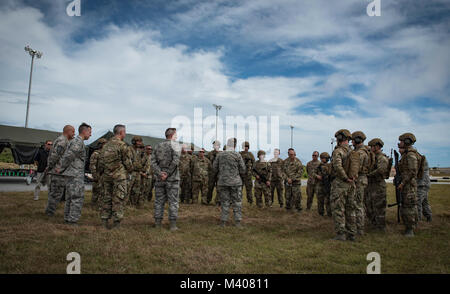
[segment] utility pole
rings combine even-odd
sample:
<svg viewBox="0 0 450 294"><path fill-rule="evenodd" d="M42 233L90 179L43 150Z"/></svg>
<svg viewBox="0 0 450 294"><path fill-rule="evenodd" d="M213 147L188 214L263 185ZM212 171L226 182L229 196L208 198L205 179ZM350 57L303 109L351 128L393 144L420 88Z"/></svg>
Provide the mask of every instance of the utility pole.
<svg viewBox="0 0 450 294"><path fill-rule="evenodd" d="M25 48L25 51L29 53L32 59L31 61L31 65L29 82L28 97L27 102L26 117L25 124L25 128L28 128L29 113L30 99L31 88L32 80L32 76L34 60L35 57L40 58L42 57L43 53L39 51L33 49L29 47L29 45L28 44Z"/></svg>
<svg viewBox="0 0 450 294"><path fill-rule="evenodd" d="M290 148L293 148L293 132L294 126L292 125L290 125L291 133L291 139Z"/></svg>
<svg viewBox="0 0 450 294"><path fill-rule="evenodd" d="M216 128L215 137L216 142L218 138L217 139L218 135L218 114L219 110L223 107L220 105L213 104L214 108L215 106L216 112L216 124L215 126Z"/></svg>

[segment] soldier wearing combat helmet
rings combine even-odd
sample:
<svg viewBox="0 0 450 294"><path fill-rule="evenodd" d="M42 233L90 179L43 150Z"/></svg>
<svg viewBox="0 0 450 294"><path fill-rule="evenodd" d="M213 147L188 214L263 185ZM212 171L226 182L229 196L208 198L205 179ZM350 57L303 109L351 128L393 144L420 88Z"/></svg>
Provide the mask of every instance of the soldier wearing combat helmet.
<svg viewBox="0 0 450 294"><path fill-rule="evenodd" d="M330 203L330 191L331 181L330 177L331 171L331 165L332 164L328 163L330 156L327 152L322 152L319 157L320 157L320 163L317 169L316 179L318 183L317 188L318 210L319 215L323 216L326 210L327 216L331 217L332 215Z"/></svg>
<svg viewBox="0 0 450 294"><path fill-rule="evenodd" d="M245 141L242 145L243 149L240 153L246 167L246 173L243 179L243 190L245 186L246 192L247 200L249 204L253 204L253 195L252 188L253 190L252 175L253 166L255 163L255 159L252 153L248 151L249 149L249 142Z"/></svg>
<svg viewBox="0 0 450 294"><path fill-rule="evenodd" d="M129 185L128 189L129 197L129 203L133 205L138 208L140 208L142 204L143 200L142 193L142 174L145 172L144 167L145 160L142 148L144 147L142 137L140 136L134 136L132 139L132 144L129 148L132 160L133 170L130 175Z"/></svg>
<svg viewBox="0 0 450 294"><path fill-rule="evenodd" d="M264 196L265 207L270 207L271 205L270 184L272 175L272 171L271 166L265 159L265 151L259 150L257 154L258 159L253 166L253 173L255 177L255 197L256 203L259 208L262 208L263 205L262 200Z"/></svg>
<svg viewBox="0 0 450 294"><path fill-rule="evenodd" d="M89 167L93 178L92 190L92 194L91 205L96 208L101 208L103 197L102 198L103 192L103 185L102 174L99 170L99 156L103 145L108 141L104 138L100 138L98 142L98 148L92 154L90 158L90 163Z"/></svg>

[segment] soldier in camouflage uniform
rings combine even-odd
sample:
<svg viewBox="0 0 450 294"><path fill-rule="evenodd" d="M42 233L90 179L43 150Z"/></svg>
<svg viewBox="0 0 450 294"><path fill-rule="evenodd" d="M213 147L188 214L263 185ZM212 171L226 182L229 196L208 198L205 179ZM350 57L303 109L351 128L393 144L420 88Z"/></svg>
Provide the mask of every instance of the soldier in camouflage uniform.
<svg viewBox="0 0 450 294"><path fill-rule="evenodd" d="M319 157L319 153L318 151L314 151L312 155L312 160L307 163L306 169L308 176L306 191L307 195L307 210L310 210L313 202L314 194L317 194L317 189L318 183L316 179L317 171L317 169L321 162L318 158Z"/></svg>
<svg viewBox="0 0 450 294"><path fill-rule="evenodd" d="M334 134L337 140L337 145L332 155L332 177L334 178L331 185L331 206L335 227L336 237L333 239L343 241L347 240L354 241L356 232L356 213L354 176L355 178L358 169L354 169L351 173L351 160L350 158L351 150L347 142L351 139L351 133L345 129L341 129Z"/></svg>
<svg viewBox="0 0 450 294"><path fill-rule="evenodd" d="M259 208L262 208L263 203L261 202L264 196L264 202L266 207L271 207L272 204L270 190L270 184L272 176L272 169L270 164L265 159L265 151L259 150L257 155L258 159L253 166L253 173L255 177L255 195L256 203Z"/></svg>
<svg viewBox="0 0 450 294"><path fill-rule="evenodd" d="M67 148L69 141L73 139L75 132L74 126L66 125L63 130L63 134L58 137L54 142L49 154L48 161L47 169L50 176L50 183L48 191L48 201L47 206L45 212L48 216L53 216L56 210L57 206L65 192L65 178L59 172L61 165L61 159Z"/></svg>
<svg viewBox="0 0 450 294"><path fill-rule="evenodd" d="M80 217L84 200L84 176L86 156L86 149L84 143L84 141L89 139L91 135L91 127L83 122L78 128L79 135L72 140L70 142L61 160L61 165L60 172L66 179L66 200L64 214L64 219L67 224L76 225Z"/></svg>
<svg viewBox="0 0 450 294"><path fill-rule="evenodd" d="M382 140L378 138L374 138L367 144L371 147L371 151L375 156L375 160L367 176L368 178L368 198L366 202L371 214L367 216L369 220L376 229L384 232L386 227L386 222L385 222L387 199L386 201L386 185L385 178L389 175L390 171L388 170L389 158L381 151L384 144Z"/></svg>
<svg viewBox="0 0 450 294"><path fill-rule="evenodd" d="M255 163L255 159L252 153L248 151L249 149L249 142L243 142L242 146L244 150L240 152L241 156L243 159L246 166L246 168L247 174L244 176L243 181L243 189L245 186L247 200L250 205L253 203L253 191L252 174L253 166Z"/></svg>
<svg viewBox="0 0 450 294"><path fill-rule="evenodd" d="M207 154L207 156L211 164L211 169L209 173L208 186L207 201L208 205L212 200L213 192L217 182L217 179L212 171L212 167L215 159L216 157L220 152L220 142L216 139L213 143L213 150ZM216 197L215 201L217 205L220 205L219 192L218 194L216 190Z"/></svg>
<svg viewBox="0 0 450 294"><path fill-rule="evenodd" d="M331 173L331 163L328 163L330 156L327 152L320 153L320 158L321 162L317 169L316 177L317 183L318 181L317 189L318 211L319 215L323 216L326 209L327 216L331 217L332 215L330 203Z"/></svg>
<svg viewBox="0 0 450 294"><path fill-rule="evenodd" d="M132 146L129 146L129 151L132 157L133 170L130 175L129 188L128 186L129 199L129 203L137 208L140 208L143 200L141 195L142 191L142 175L144 172L144 162L145 158L144 158L142 150L143 146L143 139L139 136L134 136L132 139Z"/></svg>
<svg viewBox="0 0 450 294"><path fill-rule="evenodd" d="M147 145L146 147L145 145L145 154L143 166L144 166L144 172L142 176L142 197L148 201L150 202L151 200L153 195L152 191L153 183L153 173L151 167L151 161L152 147L151 145Z"/></svg>
<svg viewBox="0 0 450 294"><path fill-rule="evenodd" d="M370 152L363 143L366 138L365 134L361 131L357 131L352 134L352 142L354 149L352 160L358 165L358 169L355 180L355 184L356 188L355 193L356 219L357 235L364 235L365 211L365 202L364 198L368 184L367 174L369 170L371 162L370 161Z"/></svg>
<svg viewBox="0 0 450 294"><path fill-rule="evenodd" d="M179 167L181 149L179 145L176 141L177 137L175 128L168 128L165 133L166 140L156 145L155 150L151 159L151 167L157 178L155 185L155 200L154 209L155 227L160 228L164 213L164 206L167 201L169 202L169 212L170 230L173 231L178 230L176 223L178 214L179 200L178 194L180 182Z"/></svg>
<svg viewBox="0 0 450 294"><path fill-rule="evenodd" d="M208 173L211 168L211 164L208 158L205 157L205 150L202 148L199 152L198 156L194 156L192 162L192 167L191 171L192 175L192 187L193 203L198 203L198 197L200 191L201 195L202 204L207 205L208 180Z"/></svg>
<svg viewBox="0 0 450 294"><path fill-rule="evenodd" d="M89 167L93 178L92 189L92 194L91 205L97 208L101 208L102 198L104 193L103 190L103 184L102 175L98 171L99 160L99 155L103 146L107 141L105 138L100 138L98 144L98 148L92 154L90 158L90 163Z"/></svg>
<svg viewBox="0 0 450 294"><path fill-rule="evenodd" d="M280 153L280 149L274 149L274 158L270 159L270 163L272 171L271 190L271 202L273 205L275 191L276 189L278 200L278 202L280 206L281 209L284 205L283 194L283 160L279 157Z"/></svg>
<svg viewBox="0 0 450 294"><path fill-rule="evenodd" d="M295 150L292 148L288 148L288 158L284 160L283 167L284 176L285 180L285 189L286 209L291 210L293 205L300 214L302 208L301 201L302 197L301 192L301 179L303 172L303 166L301 162L295 155Z"/></svg>
<svg viewBox="0 0 450 294"><path fill-rule="evenodd" d="M401 150L402 155L399 164L399 171L401 175L401 182L397 188L401 191L402 201L400 209L400 213L404 224L405 224L405 237L413 237L415 228L417 223L417 208L416 204L417 200L417 177L421 178L423 175L423 164L422 157L412 145L416 142L415 136L411 133L405 133L400 136L398 146Z"/></svg>
<svg viewBox="0 0 450 294"><path fill-rule="evenodd" d="M192 157L187 151L187 146L184 144L182 147L181 155L179 160L180 184L180 203L191 203L191 197L192 192L188 192L192 189L191 181L192 183L191 165Z"/></svg>
<svg viewBox="0 0 450 294"><path fill-rule="evenodd" d="M431 207L428 201L428 192L430 188L431 183L429 175L429 168L428 163L425 158L423 164L424 168L423 177L417 180L417 186L418 184L417 193L417 200L418 216L418 220L422 220L422 215L426 217L427 222L432 222L432 214Z"/></svg>
<svg viewBox="0 0 450 294"><path fill-rule="evenodd" d="M119 227L124 215L124 207L127 195L127 183L128 174L133 171L133 165L131 161L132 157L130 150L127 145L123 140L126 135L126 129L124 125L116 125L113 130L114 136L104 145L100 154L100 162L99 169L103 174L104 193L103 198L103 205L101 215L102 222L105 228L109 229L109 219L113 218L113 227Z"/></svg>
<svg viewBox="0 0 450 294"><path fill-rule="evenodd" d="M243 160L241 156L235 149L237 140L234 138L230 138L227 142L226 150L218 154L213 164L213 173L218 179L217 186L218 184L218 192L220 195L222 211L221 214L221 226L224 227L228 221L230 205L232 206L234 215L235 223L237 227L241 227L242 211L242 178L246 173L246 168Z"/></svg>

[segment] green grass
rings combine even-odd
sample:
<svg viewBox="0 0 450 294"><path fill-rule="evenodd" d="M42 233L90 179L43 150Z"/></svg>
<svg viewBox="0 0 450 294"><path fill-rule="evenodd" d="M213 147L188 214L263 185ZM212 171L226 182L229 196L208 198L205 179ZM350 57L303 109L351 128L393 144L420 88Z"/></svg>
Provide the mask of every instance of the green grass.
<svg viewBox="0 0 450 294"><path fill-rule="evenodd" d="M270 209L260 209L243 204L243 230L233 227L219 228L219 211L217 207L181 204L179 212L179 231L173 233L168 231L167 218L161 231L153 228L153 203L146 203L143 209L128 208L121 228L117 230L106 230L102 226L97 212L89 207L90 193L86 194L86 201L79 227L71 227L63 224L63 207L59 207L56 216L52 218L46 217L43 212L46 204L46 193L41 193L41 201L32 201L32 192L12 193L0 193L0 273L65 273L67 264L66 255L73 251L81 254L81 273L365 273L368 262L365 258L369 252L375 251L381 254L381 273L450 273L450 185L433 185L429 195L434 214L433 223L421 222L415 238L407 239L401 235L404 226L396 224L396 208L388 209L387 219L388 227L386 234L370 232L356 242L341 242L329 240L334 236L332 220L317 215L315 204L312 211L301 214L289 213L275 205ZM393 202L393 185L388 185L389 203ZM303 186L303 208L306 203L306 194Z"/></svg>

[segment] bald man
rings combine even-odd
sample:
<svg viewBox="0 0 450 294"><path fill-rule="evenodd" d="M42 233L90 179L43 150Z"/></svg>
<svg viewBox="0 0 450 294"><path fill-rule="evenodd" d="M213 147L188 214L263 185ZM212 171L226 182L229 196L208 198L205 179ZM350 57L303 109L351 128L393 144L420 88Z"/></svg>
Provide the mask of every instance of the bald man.
<svg viewBox="0 0 450 294"><path fill-rule="evenodd" d="M63 129L63 133L55 140L49 154L47 167L48 169L48 173L50 176L50 184L48 194L48 201L47 206L45 212L48 216L54 216L57 206L61 199L64 193L65 185L65 179L63 175L59 174L59 171L61 167L61 161L62 157L66 150L70 140L72 140L75 134L75 130L73 126L67 124Z"/></svg>

